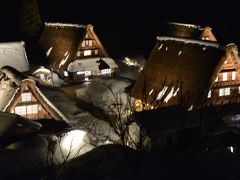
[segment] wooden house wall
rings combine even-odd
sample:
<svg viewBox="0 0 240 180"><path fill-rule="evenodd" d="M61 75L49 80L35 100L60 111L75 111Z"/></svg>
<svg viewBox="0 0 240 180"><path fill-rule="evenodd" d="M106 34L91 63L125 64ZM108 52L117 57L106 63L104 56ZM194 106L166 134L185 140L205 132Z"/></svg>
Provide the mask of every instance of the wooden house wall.
<svg viewBox="0 0 240 180"><path fill-rule="evenodd" d="M227 59L226 63L223 64L220 72L218 75L218 80L214 82L213 86L211 90L211 98L209 98L210 103L213 104L226 104L232 102L240 102L240 90L239 92L240 84L240 72L238 68L236 68L236 66L234 62L234 54L230 54ZM227 88L229 87L230 89L230 95L223 96L219 96L219 90L222 88ZM223 73L226 72L227 72L227 80L225 81L223 81ZM232 80L232 72L235 71L236 73L235 80Z"/></svg>
<svg viewBox="0 0 240 180"><path fill-rule="evenodd" d="M87 32L81 45L80 46L78 54L77 52L77 56L78 58L89 57L107 57L107 56L102 50L96 39L96 38L91 31L90 28L93 28L91 27L89 28L88 28ZM84 51L86 50L91 50L91 55L87 56L84 56ZM89 43L87 44L86 42L88 41L89 42L90 39L92 41L92 45L90 47ZM95 53L96 49L98 52L99 53Z"/></svg>
<svg viewBox="0 0 240 180"><path fill-rule="evenodd" d="M15 107L20 106L34 105L38 105L38 112L33 114L28 114L28 113L25 115L20 115L23 117L30 119L39 119L43 118L48 119L53 118L50 115L43 106L39 103L31 90L27 85L28 84L23 84L21 88L21 91L18 92L16 102L14 104L8 111L12 113L15 113ZM22 99L22 93L26 93L30 92L31 94L31 99L32 100L23 102Z"/></svg>

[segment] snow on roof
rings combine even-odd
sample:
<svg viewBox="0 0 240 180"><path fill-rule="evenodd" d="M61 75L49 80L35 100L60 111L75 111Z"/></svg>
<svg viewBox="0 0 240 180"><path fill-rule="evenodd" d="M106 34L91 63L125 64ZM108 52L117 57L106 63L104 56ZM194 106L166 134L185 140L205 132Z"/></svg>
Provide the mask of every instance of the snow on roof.
<svg viewBox="0 0 240 180"><path fill-rule="evenodd" d="M0 125L0 137L4 135L16 122L17 115L8 113L0 112L0 120L1 118Z"/></svg>
<svg viewBox="0 0 240 180"><path fill-rule="evenodd" d="M92 58L78 59L69 64L68 68L66 69L70 72L85 71L99 71L99 64L97 61L101 59L106 62L109 66L111 68L118 68L118 66L112 58L102 57L104 58L96 57L94 58Z"/></svg>
<svg viewBox="0 0 240 180"><path fill-rule="evenodd" d="M113 131L109 125L108 123L103 120L96 118L86 111L81 109L76 105L76 101L72 100L68 97L66 93L59 89L55 88L49 88L41 86L40 85L39 89L42 93L48 100L48 103L52 105L50 106L52 107L60 113L65 117L70 125L75 128L80 128L87 131L89 134L89 138L91 139L96 138L102 140L106 140L106 133L111 139L112 140L116 140L117 138Z"/></svg>
<svg viewBox="0 0 240 180"><path fill-rule="evenodd" d="M127 104L126 99L127 101L127 96L125 92L124 92L126 87L130 85L130 82L125 81L121 80L115 80L113 79L109 80L95 79L97 80L93 80L88 86L76 90L77 97L83 101L87 102L88 103L92 103L96 106L100 107L103 109L107 107L109 107L107 106L115 101L115 99L114 95L118 94L116 93L121 93L121 95L122 103ZM111 91L112 89L112 93Z"/></svg>
<svg viewBox="0 0 240 180"><path fill-rule="evenodd" d="M86 28L87 26L86 25L78 24L73 24L65 23L51 22L45 22L45 26L53 27L57 27L62 28L67 27L82 28Z"/></svg>
<svg viewBox="0 0 240 180"><path fill-rule="evenodd" d="M44 91L40 90L37 86L36 89L41 96L42 96L46 103L52 107L58 114L61 118L67 122L68 122L68 120L65 116L61 111L60 109L59 111L59 105L60 105L61 108L61 104L68 104L66 103L68 102L64 101L64 98L60 96L59 98L57 91L54 91L54 93L50 93L50 92L43 94L42 92ZM59 104L59 103L60 102L64 102L64 103ZM49 102L49 97L51 97L50 100ZM47 96L47 97L45 96L46 94ZM58 107L56 107L57 105Z"/></svg>
<svg viewBox="0 0 240 180"><path fill-rule="evenodd" d="M51 71L43 66L40 66L39 68L35 70L32 74L44 73L49 74Z"/></svg>
<svg viewBox="0 0 240 180"><path fill-rule="evenodd" d="M22 40L21 42L14 42L0 43L0 68L4 66L10 66L16 69L21 72L25 72L29 70L30 69L28 61L26 54L25 47L24 48L25 44Z"/></svg>
<svg viewBox="0 0 240 180"><path fill-rule="evenodd" d="M198 25L192 24L183 23L173 22L168 22L168 24L173 25L184 26L190 28L194 28L200 30L202 30L202 27Z"/></svg>
<svg viewBox="0 0 240 180"><path fill-rule="evenodd" d="M0 112L0 120L1 118L0 125L0 137L4 135L8 130L14 126L17 122L21 123L24 127L27 127L37 129L39 130L41 128L41 124L33 121L30 121L19 116L15 114L4 112Z"/></svg>
<svg viewBox="0 0 240 180"><path fill-rule="evenodd" d="M181 42L187 44L194 44L202 46L206 46L216 48L220 48L221 46L217 43L216 42L204 41L197 40L184 38L171 37L165 36L157 36L157 40L160 41L176 41Z"/></svg>

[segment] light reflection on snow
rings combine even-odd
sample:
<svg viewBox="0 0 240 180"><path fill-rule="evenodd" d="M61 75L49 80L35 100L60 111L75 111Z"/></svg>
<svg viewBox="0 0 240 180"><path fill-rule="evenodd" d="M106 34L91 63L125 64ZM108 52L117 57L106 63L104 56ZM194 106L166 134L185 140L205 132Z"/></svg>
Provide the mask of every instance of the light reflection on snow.
<svg viewBox="0 0 240 180"><path fill-rule="evenodd" d="M69 151L74 151L80 148L81 148L81 147L84 143L84 141L83 140L86 134L86 132L81 130L73 130L69 132L65 135L61 141L61 146L64 150Z"/></svg>

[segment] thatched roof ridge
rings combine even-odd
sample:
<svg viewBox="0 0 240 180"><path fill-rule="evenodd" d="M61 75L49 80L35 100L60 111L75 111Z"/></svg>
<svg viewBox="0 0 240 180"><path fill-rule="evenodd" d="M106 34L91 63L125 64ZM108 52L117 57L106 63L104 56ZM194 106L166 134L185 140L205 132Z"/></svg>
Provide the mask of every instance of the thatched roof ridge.
<svg viewBox="0 0 240 180"><path fill-rule="evenodd" d="M162 36L157 36L156 40L157 39L159 41L176 41L187 44L193 44L202 46L206 46L216 48L220 48L221 46L220 44L216 42L206 41L202 41L193 39L183 38L174 37Z"/></svg>
<svg viewBox="0 0 240 180"><path fill-rule="evenodd" d="M63 28L67 27L80 28L85 28L88 26L81 24L72 24L66 23L52 22L45 22L45 26L50 27Z"/></svg>
<svg viewBox="0 0 240 180"><path fill-rule="evenodd" d="M161 34L159 35L164 36L169 36L173 37L186 38L198 40L217 41L217 40L213 33L212 32L212 28L208 26L204 27L198 26L200 25L182 23L172 22L165 22L160 32Z"/></svg>
<svg viewBox="0 0 240 180"><path fill-rule="evenodd" d="M202 30L202 27L198 25L192 24L183 23L175 22L168 22L169 25L180 26L186 27L189 28L193 28L198 30Z"/></svg>

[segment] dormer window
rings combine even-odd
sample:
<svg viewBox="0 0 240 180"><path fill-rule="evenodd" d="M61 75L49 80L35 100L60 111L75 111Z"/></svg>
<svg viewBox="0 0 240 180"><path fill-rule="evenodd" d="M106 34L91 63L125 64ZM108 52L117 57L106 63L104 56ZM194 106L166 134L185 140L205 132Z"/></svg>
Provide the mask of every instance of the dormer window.
<svg viewBox="0 0 240 180"><path fill-rule="evenodd" d="M22 102L26 102L31 101L31 99L32 93L30 92L26 92L28 93L23 93L21 94L22 100Z"/></svg>

